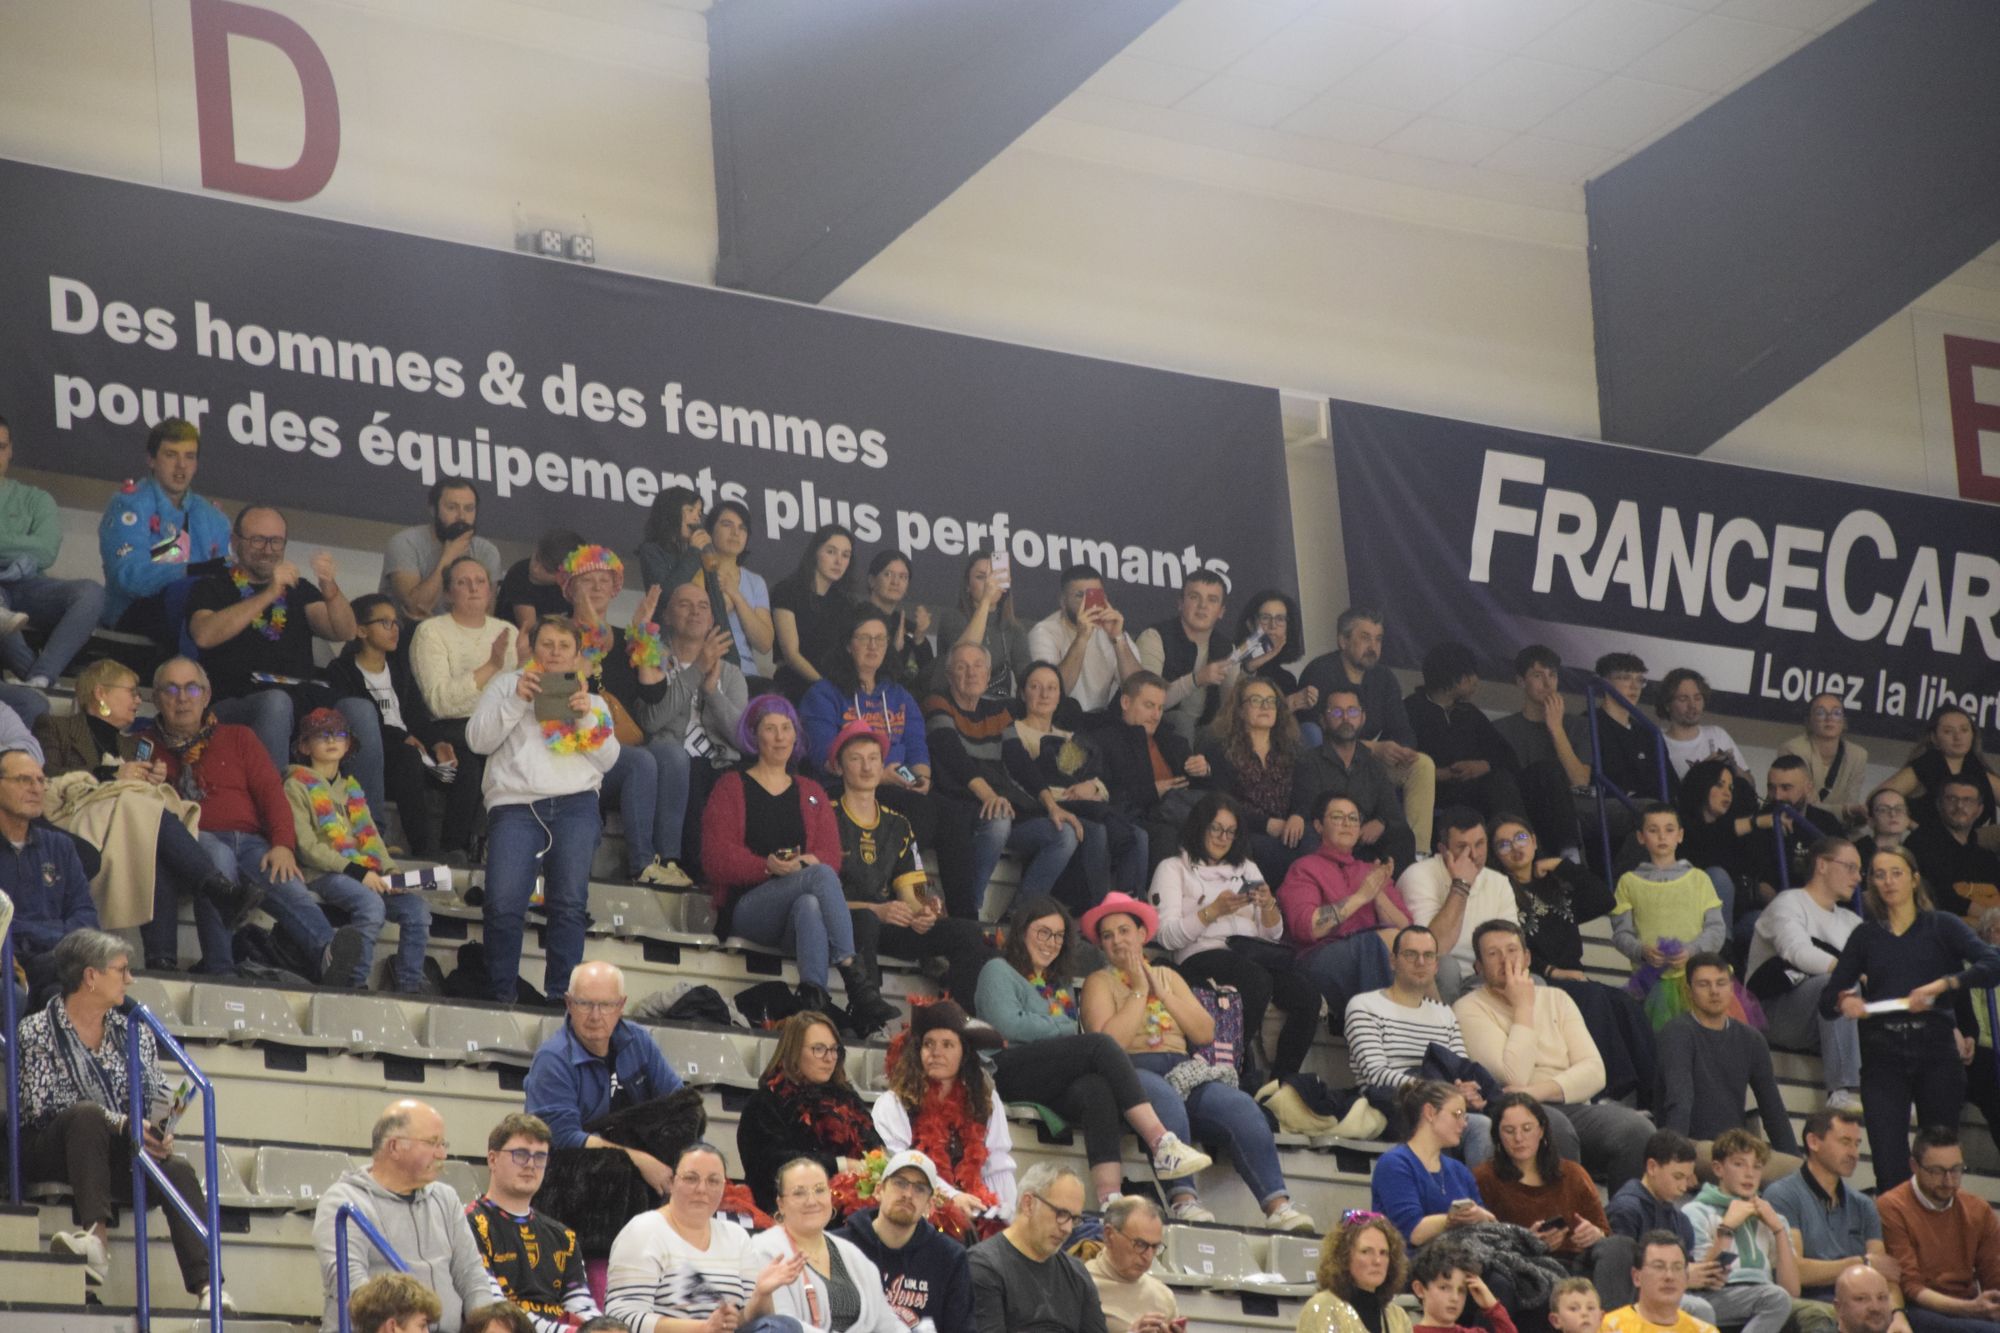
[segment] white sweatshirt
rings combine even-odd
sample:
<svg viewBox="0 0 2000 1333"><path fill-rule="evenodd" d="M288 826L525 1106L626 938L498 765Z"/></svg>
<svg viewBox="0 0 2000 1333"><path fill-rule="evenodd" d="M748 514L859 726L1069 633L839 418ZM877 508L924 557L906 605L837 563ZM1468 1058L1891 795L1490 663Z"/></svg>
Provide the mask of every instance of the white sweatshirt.
<svg viewBox="0 0 2000 1333"><path fill-rule="evenodd" d="M533 706L518 696L519 670L497 674L482 693L467 725L467 741L474 751L488 756L482 788L489 808L599 790L603 776L617 760L621 748L614 735L595 750L582 753L559 754L551 750L534 715ZM609 713L602 699L590 696L608 724Z"/></svg>

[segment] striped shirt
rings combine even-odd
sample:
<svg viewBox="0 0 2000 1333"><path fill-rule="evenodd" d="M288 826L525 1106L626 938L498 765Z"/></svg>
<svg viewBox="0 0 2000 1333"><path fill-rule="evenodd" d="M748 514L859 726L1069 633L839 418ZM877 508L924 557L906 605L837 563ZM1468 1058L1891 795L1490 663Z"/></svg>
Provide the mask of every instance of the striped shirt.
<svg viewBox="0 0 2000 1333"><path fill-rule="evenodd" d="M1431 1042L1444 1045L1461 1057L1467 1053L1453 1010L1428 997L1413 1010L1394 1001L1386 990L1361 993L1349 1001L1345 1012L1344 1029L1352 1072L1362 1086L1395 1087L1412 1081Z"/></svg>
<svg viewBox="0 0 2000 1333"><path fill-rule="evenodd" d="M651 1316L704 1320L724 1301L743 1306L754 1290L753 1276L747 1275L749 1232L725 1218L711 1218L709 1243L705 1251L694 1248L675 1230L659 1210L638 1214L621 1230L612 1247L607 1271L606 1312L633 1328L646 1327Z"/></svg>

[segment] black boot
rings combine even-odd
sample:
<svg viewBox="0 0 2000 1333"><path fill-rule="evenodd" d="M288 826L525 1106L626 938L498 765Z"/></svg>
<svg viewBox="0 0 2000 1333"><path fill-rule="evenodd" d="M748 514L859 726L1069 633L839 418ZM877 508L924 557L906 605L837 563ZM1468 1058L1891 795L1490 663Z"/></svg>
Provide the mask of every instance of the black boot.
<svg viewBox="0 0 2000 1333"><path fill-rule="evenodd" d="M801 1011L815 1011L833 1017L832 997L826 988L802 982L795 990Z"/></svg>
<svg viewBox="0 0 2000 1333"><path fill-rule="evenodd" d="M215 905L227 928L232 934L245 923L261 902L264 895L262 887L254 883L218 874L205 878L196 890Z"/></svg>
<svg viewBox="0 0 2000 1333"><path fill-rule="evenodd" d="M846 990L848 1011L857 1034L864 1039L884 1029L900 1015L898 1007L884 998L876 981L866 968L857 962L851 962L839 968Z"/></svg>

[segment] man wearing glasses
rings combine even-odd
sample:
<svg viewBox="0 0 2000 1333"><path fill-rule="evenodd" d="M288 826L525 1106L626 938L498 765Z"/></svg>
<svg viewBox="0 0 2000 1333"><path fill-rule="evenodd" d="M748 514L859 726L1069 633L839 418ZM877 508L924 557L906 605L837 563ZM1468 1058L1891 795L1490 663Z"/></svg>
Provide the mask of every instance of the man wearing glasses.
<svg viewBox="0 0 2000 1333"><path fill-rule="evenodd" d="M540 1333L558 1333L602 1313L590 1290L575 1232L558 1220L536 1212L531 1204L549 1168L551 1134L547 1125L536 1116L517 1112L505 1116L488 1135L489 1185L478 1200L466 1206L465 1215L487 1268L504 1298L527 1313Z"/></svg>
<svg viewBox="0 0 2000 1333"><path fill-rule="evenodd" d="M1369 718L1358 691L1338 684L1323 695L1323 743L1302 755L1295 766L1292 813L1314 819L1326 794L1349 797L1360 810L1363 822L1354 855L1368 861L1391 861L1397 869L1408 866L1415 857L1415 834L1407 821L1389 769L1360 738Z"/></svg>
<svg viewBox="0 0 2000 1333"><path fill-rule="evenodd" d="M1716 1333L1716 1328L1684 1310L1681 1304L1689 1279L1687 1254L1681 1239L1671 1231L1657 1230L1646 1233L1641 1239L1632 1273L1637 1296L1634 1304L1606 1314L1601 1326L1605 1333Z"/></svg>
<svg viewBox="0 0 2000 1333"><path fill-rule="evenodd" d="M1936 899L1938 909L1976 923L1985 910L2000 905L2000 859L1974 832L1983 809L1980 786L1985 776L1969 767L1964 775L1949 777L1939 784L1935 800L1939 820L1912 830L1903 842L1923 870L1925 883Z"/></svg>
<svg viewBox="0 0 2000 1333"><path fill-rule="evenodd" d="M437 1177L450 1151L443 1120L435 1108L416 1100L400 1100L385 1108L371 1131L372 1156L368 1167L351 1170L323 1194L314 1213L313 1236L325 1294L321 1333L338 1330L336 1216L343 1204L368 1220L386 1239L414 1277L438 1296L443 1312L433 1325L443 1333L457 1333L466 1312L500 1299L496 1284L484 1265L459 1195ZM347 1258L350 1291L376 1274L393 1271L386 1259L356 1230L350 1230Z"/></svg>
<svg viewBox="0 0 2000 1333"><path fill-rule="evenodd" d="M1905 1312L1915 1333L1993 1333L2000 1328L2000 1225L1989 1202L1960 1190L1966 1166L1955 1126L1929 1126L1916 1131L1911 1148L1912 1177L1877 1198L1885 1248L1896 1264L1906 1301Z"/></svg>
<svg viewBox="0 0 2000 1333"><path fill-rule="evenodd" d="M524 1086L526 1109L547 1124L553 1146L557 1150L602 1149L623 1152L654 1194L664 1198L670 1191L671 1171L668 1165L640 1148L623 1146L593 1131L612 1113L658 1101L679 1090L683 1084L647 1031L623 1017L627 987L621 970L610 962L586 962L573 972L565 999L568 1019L536 1052Z"/></svg>
<svg viewBox="0 0 2000 1333"><path fill-rule="evenodd" d="M385 811L381 730L375 708L365 699L333 699L325 687L316 683L315 636L339 644L354 638L356 626L352 608L336 583L333 559L322 549L311 560L318 587L287 558L288 533L285 515L270 506L250 505L239 512L232 533L232 560L227 570L198 582L188 596L188 633L209 675L218 720L250 726L281 771L289 764L295 719L319 706L335 706L347 720L354 743L350 767L374 811Z"/></svg>
<svg viewBox="0 0 2000 1333"><path fill-rule="evenodd" d="M1020 1176L1017 1213L1006 1229L969 1250L977 1333L1107 1333L1107 1323L1095 1285L1080 1263L1061 1252L1085 1205L1084 1185L1074 1169L1052 1162L1039 1162Z"/></svg>
<svg viewBox="0 0 2000 1333"><path fill-rule="evenodd" d="M57 828L35 822L44 812L46 785L42 765L35 755L22 749L0 750L0 833L7 845L0 849L0 892L14 902L13 936L16 956L28 978L31 1001L56 981L53 951L62 938L75 929L99 925L86 876L71 839ZM0 978L0 984L14 984L11 978Z"/></svg>
<svg viewBox="0 0 2000 1333"><path fill-rule="evenodd" d="M939 1232L926 1218L943 1186L931 1159L921 1151L909 1150L897 1154L885 1164L876 1210L855 1212L835 1235L852 1243L879 1269L888 1305L908 1327L928 1326L937 1333L971 1333L974 1327L971 1282L966 1248Z"/></svg>
<svg viewBox="0 0 2000 1333"><path fill-rule="evenodd" d="M1163 1218L1156 1204L1142 1195L1123 1195L1104 1209L1104 1248L1084 1266L1096 1284L1109 1333L1173 1333L1184 1326L1173 1291L1149 1272L1163 1244Z"/></svg>

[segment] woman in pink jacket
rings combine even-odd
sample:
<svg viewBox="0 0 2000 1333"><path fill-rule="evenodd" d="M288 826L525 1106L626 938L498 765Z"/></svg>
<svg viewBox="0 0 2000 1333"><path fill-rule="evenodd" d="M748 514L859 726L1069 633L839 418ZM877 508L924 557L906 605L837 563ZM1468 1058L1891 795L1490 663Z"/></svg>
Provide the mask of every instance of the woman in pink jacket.
<svg viewBox="0 0 2000 1333"><path fill-rule="evenodd" d="M1362 819L1358 805L1346 796L1330 795L1319 801L1314 823L1321 842L1317 850L1293 863L1278 894L1287 939L1298 952L1298 970L1320 989L1337 1021L1343 1014L1348 997L1387 986L1392 979L1388 946L1396 930L1413 922L1395 883L1394 861L1371 863L1355 857Z"/></svg>

